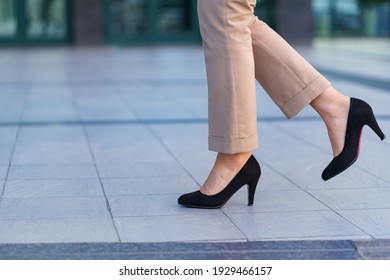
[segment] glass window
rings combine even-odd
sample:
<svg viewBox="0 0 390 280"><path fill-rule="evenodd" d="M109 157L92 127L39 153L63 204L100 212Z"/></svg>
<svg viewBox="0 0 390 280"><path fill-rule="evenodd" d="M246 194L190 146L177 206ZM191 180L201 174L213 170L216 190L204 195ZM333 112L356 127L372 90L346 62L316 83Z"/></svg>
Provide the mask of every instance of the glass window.
<svg viewBox="0 0 390 280"><path fill-rule="evenodd" d="M257 0L256 5L255 11L255 15L259 17L258 18L267 23L270 27L275 29L276 27L276 2L273 0Z"/></svg>
<svg viewBox="0 0 390 280"><path fill-rule="evenodd" d="M125 0L106 0L106 29L109 40L113 42L141 42L194 41L200 41L197 19L196 8L197 0Z"/></svg>
<svg viewBox="0 0 390 280"><path fill-rule="evenodd" d="M361 12L360 7L358 1L354 0L344 0L340 1L335 1L335 10L334 21L336 31L343 33L347 35L356 35L362 33L362 23Z"/></svg>
<svg viewBox="0 0 390 280"><path fill-rule="evenodd" d="M163 0L159 2L159 12L158 16L157 29L160 34L171 34L187 32L191 29L191 15L188 14L191 10L189 5L191 1L185 0Z"/></svg>
<svg viewBox="0 0 390 280"><path fill-rule="evenodd" d="M15 0L0 0L0 37L12 37L16 35L17 29L17 23L15 9Z"/></svg>
<svg viewBox="0 0 390 280"><path fill-rule="evenodd" d="M358 0L313 0L313 6L315 21L316 36L340 36L361 35L363 32L362 10Z"/></svg>
<svg viewBox="0 0 390 280"><path fill-rule="evenodd" d="M26 13L27 37L32 38L62 38L67 35L67 29L65 0L26 0Z"/></svg>
<svg viewBox="0 0 390 280"><path fill-rule="evenodd" d="M147 1L143 0L112 0L110 6L109 10L111 22L110 23L110 33L115 37L140 35L146 33L148 28L147 23Z"/></svg>

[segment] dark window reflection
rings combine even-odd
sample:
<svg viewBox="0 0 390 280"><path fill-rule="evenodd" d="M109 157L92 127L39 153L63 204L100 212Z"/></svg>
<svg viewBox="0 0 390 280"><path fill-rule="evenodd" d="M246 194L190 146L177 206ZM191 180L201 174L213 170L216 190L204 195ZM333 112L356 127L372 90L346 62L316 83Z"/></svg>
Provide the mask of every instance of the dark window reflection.
<svg viewBox="0 0 390 280"><path fill-rule="evenodd" d="M129 36L142 34L147 31L147 5L146 0L112 0L110 7L110 14L111 22L110 24L111 34L115 36Z"/></svg>
<svg viewBox="0 0 390 280"><path fill-rule="evenodd" d="M15 0L0 0L0 36L2 37L6 37L13 36L16 34L17 26L17 22L14 9L15 7Z"/></svg>
<svg viewBox="0 0 390 280"><path fill-rule="evenodd" d="M313 0L313 7L315 22L316 36L358 36L362 35L369 36L388 36L390 33L390 27L389 23L390 19L390 5L384 1L375 1L345 0Z"/></svg>
<svg viewBox="0 0 390 280"><path fill-rule="evenodd" d="M39 37L60 38L66 36L66 14L65 10L66 0L27 0L26 2L27 34L28 37Z"/></svg>
<svg viewBox="0 0 390 280"><path fill-rule="evenodd" d="M190 21L191 17L190 13L191 9L190 5L190 1L186 0L160 0L159 11L157 26L158 33L164 34L177 33L182 33L190 30L191 28Z"/></svg>

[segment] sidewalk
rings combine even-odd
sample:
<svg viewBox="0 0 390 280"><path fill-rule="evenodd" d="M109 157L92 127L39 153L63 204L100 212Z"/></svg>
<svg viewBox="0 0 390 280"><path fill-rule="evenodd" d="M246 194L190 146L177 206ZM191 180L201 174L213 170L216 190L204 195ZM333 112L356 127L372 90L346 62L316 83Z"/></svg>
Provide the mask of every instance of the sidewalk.
<svg viewBox="0 0 390 280"><path fill-rule="evenodd" d="M374 249L379 241L382 251L374 257L370 254L347 255L351 258L390 258L390 171L390 141L382 141L368 128L364 129L359 160L347 171L327 182L322 182L321 173L332 157L325 126L311 108L307 108L294 120L288 121L259 86L258 90L259 148L254 154L263 168L253 207L246 206L246 187L240 191L220 210L191 209L177 206L177 199L180 194L195 190L202 184L212 166L215 155L207 150L207 86L201 46L177 46L172 47L96 48L0 49L0 244L0 258L26 258L24 249L33 248L35 243L43 243L40 248L54 248L45 243L68 243L60 245L76 248L78 243L89 243L98 246L118 246L122 243L138 243L139 248L150 246L189 246L193 243L214 246L231 243L240 248L246 243L263 248L264 241L284 241L277 244L324 244L361 244ZM390 40L339 40L334 42L318 41L313 48L298 48L300 52L332 81L333 85L346 94L366 100L373 108L384 133L390 137ZM161 252L155 251L149 258L156 258ZM145 244L157 242L167 245Z"/></svg>

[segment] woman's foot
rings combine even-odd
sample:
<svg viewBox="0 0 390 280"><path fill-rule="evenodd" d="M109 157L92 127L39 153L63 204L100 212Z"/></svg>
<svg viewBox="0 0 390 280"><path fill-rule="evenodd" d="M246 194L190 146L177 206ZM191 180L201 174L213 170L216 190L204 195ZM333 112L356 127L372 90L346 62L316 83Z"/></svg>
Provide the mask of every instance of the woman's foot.
<svg viewBox="0 0 390 280"><path fill-rule="evenodd" d="M350 98L350 107L347 120L347 126L344 146L341 153L334 158L324 170L322 174L323 180L328 180L339 174L351 166L357 159L359 155L360 145L360 141L363 127L367 125L376 133L381 140L385 140L385 137L377 122L371 106L364 101L356 98Z"/></svg>
<svg viewBox="0 0 390 280"><path fill-rule="evenodd" d="M221 190L219 191L215 188L217 185L206 185L203 187L211 194L207 195L199 190L181 195L178 199L178 204L187 207L209 209L214 209L223 207L234 194L246 184L248 188L248 206L253 205L256 188L261 174L261 169L259 163L252 154L242 167L227 184L221 187L220 183L227 180L227 177L222 177L218 175L217 178L222 178L222 180L218 179L214 181L217 182L218 186ZM238 164L247 155L230 156L218 155L215 166L209 177L210 178L215 176L211 174L218 174L222 170L230 170L225 173L228 174L233 173L232 170L237 168ZM206 189L208 187L213 187L213 189ZM210 179L210 183L214 180Z"/></svg>
<svg viewBox="0 0 390 280"><path fill-rule="evenodd" d="M344 147L348 116L350 105L350 98L342 94L336 90L332 87L329 87L326 91L319 96L310 103L313 108L317 111L325 123L332 148L334 158L341 153Z"/></svg>
<svg viewBox="0 0 390 280"><path fill-rule="evenodd" d="M230 154L218 153L213 167L208 177L204 183L200 190L201 193L209 196L214 195L222 191L232 180L242 168L251 156L251 151L246 153Z"/></svg>
<svg viewBox="0 0 390 280"><path fill-rule="evenodd" d="M326 125L333 152L333 159L324 170L322 174L322 180L328 180L339 174L351 166L357 160L359 153L361 133L364 125L370 126L382 141L385 137L376 120L370 105L363 101L355 98L350 98L336 91L333 87L329 87L327 90L311 102L312 107L320 114Z"/></svg>

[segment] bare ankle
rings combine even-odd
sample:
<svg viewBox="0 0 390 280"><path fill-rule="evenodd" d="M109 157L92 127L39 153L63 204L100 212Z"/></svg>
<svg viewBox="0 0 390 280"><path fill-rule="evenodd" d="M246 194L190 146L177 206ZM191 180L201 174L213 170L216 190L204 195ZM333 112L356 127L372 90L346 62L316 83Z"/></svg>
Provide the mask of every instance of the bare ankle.
<svg viewBox="0 0 390 280"><path fill-rule="evenodd" d="M222 164L230 166L235 166L244 164L249 158L250 157L252 153L250 152L242 152L244 153L228 154L222 153L218 153L216 160L216 164Z"/></svg>
<svg viewBox="0 0 390 280"><path fill-rule="evenodd" d="M350 97L344 95L332 87L329 87L328 89L310 103L310 104L317 112L326 123L332 120L332 118L338 117L344 112L348 111Z"/></svg>
<svg viewBox="0 0 390 280"><path fill-rule="evenodd" d="M252 153L248 151L247 153L227 154L222 153L218 153L218 154L213 167L208 177L204 183L201 188L201 192L206 195L212 195L217 193L223 189L233 178L240 170L245 164L250 157Z"/></svg>

